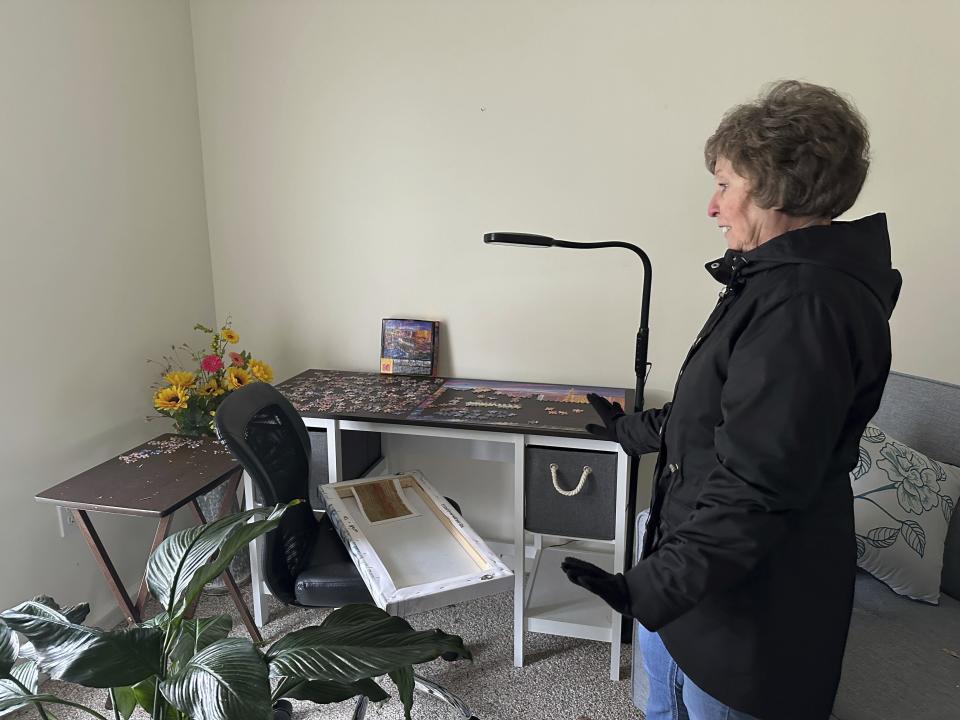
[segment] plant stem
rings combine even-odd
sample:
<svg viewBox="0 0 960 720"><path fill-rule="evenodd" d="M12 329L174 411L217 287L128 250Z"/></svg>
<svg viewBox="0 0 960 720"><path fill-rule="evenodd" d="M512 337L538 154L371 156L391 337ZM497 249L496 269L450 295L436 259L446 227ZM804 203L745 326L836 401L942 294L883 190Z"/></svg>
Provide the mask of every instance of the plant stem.
<svg viewBox="0 0 960 720"><path fill-rule="evenodd" d="M58 704L71 707L76 708L100 720L107 720L109 719L95 711L83 705L58 698L54 696L42 696L48 698L43 701L54 704Z"/></svg>
<svg viewBox="0 0 960 720"><path fill-rule="evenodd" d="M59 700L60 704L72 707L77 708L95 717L99 720L108 720L107 718L95 711L80 704L67 701L63 700Z"/></svg>
<svg viewBox="0 0 960 720"><path fill-rule="evenodd" d="M34 704L40 716L44 720L49 720L49 717L41 702L35 702ZM28 694L33 694L29 689L15 678L10 675L10 679L23 691Z"/></svg>
<svg viewBox="0 0 960 720"><path fill-rule="evenodd" d="M155 684L155 688L153 701L153 705L151 713L151 718L156 719L160 718L159 712L160 708L159 706L160 700L161 695L159 689L159 677L158 680Z"/></svg>
<svg viewBox="0 0 960 720"><path fill-rule="evenodd" d="M110 688L109 692L110 694L111 706L113 710L115 720L121 720L121 716L118 708L117 703L116 695L113 688Z"/></svg>

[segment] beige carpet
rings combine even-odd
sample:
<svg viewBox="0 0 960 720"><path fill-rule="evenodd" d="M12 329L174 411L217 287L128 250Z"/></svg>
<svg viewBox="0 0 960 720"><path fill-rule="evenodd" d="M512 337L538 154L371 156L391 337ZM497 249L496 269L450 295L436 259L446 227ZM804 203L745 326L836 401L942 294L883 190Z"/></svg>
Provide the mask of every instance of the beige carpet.
<svg viewBox="0 0 960 720"><path fill-rule="evenodd" d="M474 661L449 663L439 660L417 667L419 673L457 693L480 720L642 720L642 714L633 706L630 696L629 645L622 654L621 681L609 681L609 644L533 633L526 633L526 666L516 669L512 662L512 594L508 593L407 617L415 629L439 628L462 636L474 655ZM274 605L263 636L269 642L294 629L319 622L328 611ZM295 702L295 717L299 720L351 720L353 701L323 706ZM88 704L109 718L113 715L103 710L103 693L49 681L43 690ZM458 716L447 705L417 692L412 717L424 720L455 720ZM366 716L372 720L398 720L404 716L388 677L380 682L394 697L379 706L371 706ZM196 615L205 616L234 611L235 634L246 634L228 598L221 596L205 596ZM80 712L64 708L54 711L61 720L91 717ZM9 718L37 718L35 711L23 710Z"/></svg>

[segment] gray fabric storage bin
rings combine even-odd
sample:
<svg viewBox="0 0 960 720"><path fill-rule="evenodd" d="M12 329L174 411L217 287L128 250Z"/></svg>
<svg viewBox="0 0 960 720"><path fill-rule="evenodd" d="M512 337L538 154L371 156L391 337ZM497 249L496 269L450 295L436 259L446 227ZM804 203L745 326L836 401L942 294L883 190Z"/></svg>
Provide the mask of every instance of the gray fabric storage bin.
<svg viewBox="0 0 960 720"><path fill-rule="evenodd" d="M361 477L382 458L381 435L377 433L357 431L341 431L341 447L343 468L342 479L347 480ZM326 431L318 428L307 428L311 443L310 474L310 501L313 508L321 511L325 509L318 486L329 483L329 472Z"/></svg>
<svg viewBox="0 0 960 720"><path fill-rule="evenodd" d="M533 446L525 448L525 475L524 479L525 509L525 529L532 532L567 537L606 540L613 540L615 535L616 477L617 454L612 453ZM571 496L562 495L555 490L550 465L557 464L557 483L562 490L574 490L578 484L585 466L589 466L592 471L578 494Z"/></svg>

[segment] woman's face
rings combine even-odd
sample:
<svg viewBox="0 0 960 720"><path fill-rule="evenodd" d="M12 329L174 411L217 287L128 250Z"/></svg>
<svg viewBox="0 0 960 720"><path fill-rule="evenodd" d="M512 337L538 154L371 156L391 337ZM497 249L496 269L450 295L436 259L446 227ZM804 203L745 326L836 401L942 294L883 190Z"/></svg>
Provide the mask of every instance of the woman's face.
<svg viewBox="0 0 960 720"><path fill-rule="evenodd" d="M729 249L740 251L750 250L790 229L796 219L785 215L778 210L761 208L756 205L749 194L750 182L734 171L731 164L726 158L718 157L714 167L715 188L708 205L708 216L715 219L724 236Z"/></svg>

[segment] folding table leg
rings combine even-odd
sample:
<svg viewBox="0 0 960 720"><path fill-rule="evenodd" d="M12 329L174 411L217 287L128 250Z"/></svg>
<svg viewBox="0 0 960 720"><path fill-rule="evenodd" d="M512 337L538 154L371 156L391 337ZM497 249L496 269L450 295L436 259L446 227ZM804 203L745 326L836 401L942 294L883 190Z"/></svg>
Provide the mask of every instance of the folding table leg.
<svg viewBox="0 0 960 720"><path fill-rule="evenodd" d="M162 518L158 524L154 539L148 553L148 557L152 554L168 535L173 520L174 512ZM142 617L147 597L148 591L146 576L146 570L139 586L138 595L135 607L139 617Z"/></svg>
<svg viewBox="0 0 960 720"><path fill-rule="evenodd" d="M105 548L86 511L78 509L71 509L94 557L118 605L130 623L140 622L140 614L128 595L116 570L107 553Z"/></svg>
<svg viewBox="0 0 960 720"><path fill-rule="evenodd" d="M262 642L262 636L246 605L231 573L229 567L221 576L246 628L255 642ZM228 512L233 497L235 497L241 475L239 474L228 482L226 495L220 509L220 517L224 517ZM190 504L194 513L201 524L206 524L207 521L197 501L193 499Z"/></svg>
<svg viewBox="0 0 960 720"><path fill-rule="evenodd" d="M228 569L221 577L224 581L244 624L255 643L261 643L263 640L261 633L244 601L239 589L231 573Z"/></svg>

